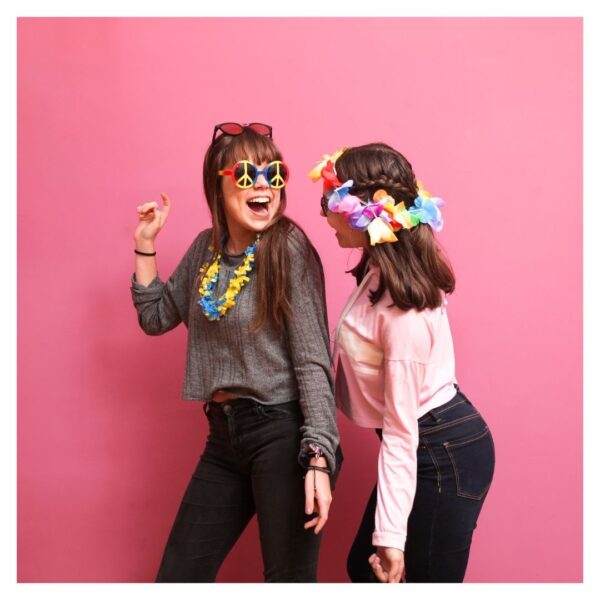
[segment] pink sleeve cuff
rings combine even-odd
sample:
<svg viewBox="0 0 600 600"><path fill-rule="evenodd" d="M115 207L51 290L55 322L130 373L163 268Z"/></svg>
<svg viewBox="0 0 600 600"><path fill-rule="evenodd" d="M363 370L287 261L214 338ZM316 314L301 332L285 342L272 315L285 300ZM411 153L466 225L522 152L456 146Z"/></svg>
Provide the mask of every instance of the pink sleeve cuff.
<svg viewBox="0 0 600 600"><path fill-rule="evenodd" d="M372 543L374 546L395 548L404 551L406 538L406 534L399 532L374 532L372 536Z"/></svg>

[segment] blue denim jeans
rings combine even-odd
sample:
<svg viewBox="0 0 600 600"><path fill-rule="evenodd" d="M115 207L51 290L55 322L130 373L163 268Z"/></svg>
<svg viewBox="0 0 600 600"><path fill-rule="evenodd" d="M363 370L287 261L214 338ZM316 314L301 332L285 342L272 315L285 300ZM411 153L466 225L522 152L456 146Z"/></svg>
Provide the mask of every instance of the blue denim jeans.
<svg viewBox="0 0 600 600"><path fill-rule="evenodd" d="M210 402L204 407L210 424L206 446L185 493L166 546L157 577L157 582L213 582L220 566L254 514L257 514L264 570L264 580L268 582L316 582L319 550L322 534L314 535L314 529L304 530L303 524L312 517L304 513L304 471L297 459L301 440L300 428L304 421L298 401L276 405L263 405L246 397L220 403Z"/></svg>
<svg viewBox="0 0 600 600"><path fill-rule="evenodd" d="M428 412L419 419L419 443L417 453L417 486L412 509L409 516L405 552L405 578L407 582L462 582L466 571L472 537L485 498L491 484L495 462L494 446L491 434L484 420L468 399L458 390L456 396L447 403ZM361 523L348 557L347 570L352 582L377 582L367 560L376 549L371 543L377 499L376 485L369 500ZM376 430L380 438L382 430Z"/></svg>

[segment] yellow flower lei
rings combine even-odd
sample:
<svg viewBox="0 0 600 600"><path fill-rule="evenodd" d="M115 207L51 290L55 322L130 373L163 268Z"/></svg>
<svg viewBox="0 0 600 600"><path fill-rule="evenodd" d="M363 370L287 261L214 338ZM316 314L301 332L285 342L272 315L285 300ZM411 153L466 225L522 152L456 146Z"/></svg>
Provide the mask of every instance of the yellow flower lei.
<svg viewBox="0 0 600 600"><path fill-rule="evenodd" d="M205 262L202 266L200 272L204 274L201 281L199 292L201 297L198 303L202 308L205 316L211 321L218 320L226 314L229 309L235 305L235 300L244 285L250 281L248 274L252 271L254 264L257 239L255 242L245 250L245 257L242 263L234 272L234 276L229 282L228 289L215 301L211 295L218 280L221 267L221 260L222 254L220 251L212 263ZM213 247L209 247L209 251L213 251Z"/></svg>

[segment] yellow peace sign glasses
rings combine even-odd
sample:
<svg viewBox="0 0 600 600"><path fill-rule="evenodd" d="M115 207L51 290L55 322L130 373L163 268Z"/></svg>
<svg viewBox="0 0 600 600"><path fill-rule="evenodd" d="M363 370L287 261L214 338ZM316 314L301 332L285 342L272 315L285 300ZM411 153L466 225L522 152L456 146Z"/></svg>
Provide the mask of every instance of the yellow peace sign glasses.
<svg viewBox="0 0 600 600"><path fill-rule="evenodd" d="M258 177L262 174L270 187L276 189L280 189L285 186L289 178L289 173L287 165L284 162L277 160L270 163L262 170L256 165L250 161L246 160L242 160L235 163L231 170L220 170L217 175L224 176L231 176L238 188L247 189L254 187Z"/></svg>

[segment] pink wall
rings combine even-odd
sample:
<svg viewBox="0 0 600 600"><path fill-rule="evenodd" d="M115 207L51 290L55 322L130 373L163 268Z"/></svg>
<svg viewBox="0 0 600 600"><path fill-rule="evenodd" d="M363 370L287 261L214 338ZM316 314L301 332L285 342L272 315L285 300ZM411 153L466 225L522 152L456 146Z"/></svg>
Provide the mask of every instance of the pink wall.
<svg viewBox="0 0 600 600"><path fill-rule="evenodd" d="M404 151L429 189L447 199L446 228L440 237L457 271L458 287L450 305L460 384L485 415L494 433L497 452L496 477L474 538L467 581L574 582L582 580L582 21L578 19L20 19L18 27L18 255L19 259L18 580L24 582L151 581L184 488L203 446L206 425L199 404L181 401L185 329L152 339L139 331L129 292L136 205L166 190L174 201L170 221L158 241L160 273L168 277L197 231L209 224L201 189L201 161L215 122L229 120L273 123L275 137L292 169L289 213L307 229L324 259L332 328L353 283L343 272L357 257L339 248L319 213L319 190L305 175L321 154L342 146L384 140ZM345 582L345 556L373 481L378 442L372 432L356 428L340 417L346 460L323 543L321 581ZM256 527L252 524L222 569L220 581L261 581Z"/></svg>

